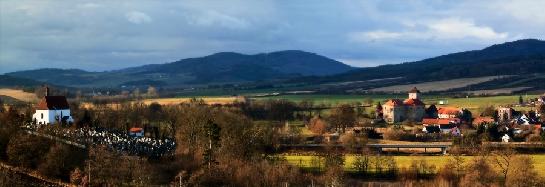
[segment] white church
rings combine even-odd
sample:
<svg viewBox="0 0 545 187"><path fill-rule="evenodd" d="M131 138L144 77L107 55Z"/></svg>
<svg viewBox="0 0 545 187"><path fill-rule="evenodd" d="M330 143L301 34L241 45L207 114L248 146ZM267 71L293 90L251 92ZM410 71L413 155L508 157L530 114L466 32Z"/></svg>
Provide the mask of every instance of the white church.
<svg viewBox="0 0 545 187"><path fill-rule="evenodd" d="M44 98L37 105L35 114L33 116L33 120L38 124L53 124L60 123L63 121L70 123L74 121L72 117L71 117L69 105L65 96L49 96L49 87L46 87L45 94Z"/></svg>

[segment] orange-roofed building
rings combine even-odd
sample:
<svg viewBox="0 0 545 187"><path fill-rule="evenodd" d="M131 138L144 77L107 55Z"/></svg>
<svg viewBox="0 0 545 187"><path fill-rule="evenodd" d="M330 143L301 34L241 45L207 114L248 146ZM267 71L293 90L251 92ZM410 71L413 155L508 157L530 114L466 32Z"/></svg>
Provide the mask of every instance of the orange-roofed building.
<svg viewBox="0 0 545 187"><path fill-rule="evenodd" d="M452 107L442 107L438 109L438 117L441 118L456 118L462 115L462 110L458 108Z"/></svg>
<svg viewBox="0 0 545 187"><path fill-rule="evenodd" d="M129 131L129 135L137 137L141 137L144 136L144 129L142 128L136 127L132 127L134 128L130 128Z"/></svg>
<svg viewBox="0 0 545 187"><path fill-rule="evenodd" d="M473 121L473 123L472 121L473 126L477 126L484 123L493 123L495 122L494 118L490 117L476 117Z"/></svg>
<svg viewBox="0 0 545 187"><path fill-rule="evenodd" d="M409 98L404 100L396 99L389 99L383 106L383 116L386 122L392 123L401 122L407 120L416 122L420 122L424 116L425 112L425 105L420 99L420 91L415 87L409 91Z"/></svg>

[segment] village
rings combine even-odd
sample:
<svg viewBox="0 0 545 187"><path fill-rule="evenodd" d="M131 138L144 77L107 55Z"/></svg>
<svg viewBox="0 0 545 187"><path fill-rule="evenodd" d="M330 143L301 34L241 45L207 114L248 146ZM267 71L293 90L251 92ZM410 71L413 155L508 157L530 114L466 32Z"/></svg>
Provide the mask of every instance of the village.
<svg viewBox="0 0 545 187"><path fill-rule="evenodd" d="M422 93L415 87L408 91L407 99L387 99L383 103L379 102L374 106L373 116L369 116L362 118L354 114L354 109L343 106L320 108L335 111L339 108L337 120L327 120L320 115L314 116L307 116L303 122L303 126L291 126L289 120L284 121L285 125L280 130L282 147L286 149L295 148L353 144L361 149L366 143L382 142L385 146L399 150L404 147L414 152L416 148L423 148L427 153L426 142L442 142L451 145L454 140L468 134L486 134L487 141L494 142L540 142L545 128L542 115L545 104L545 94L536 98L532 98L524 101L520 95L519 102L488 109L480 114L473 114L469 109L446 106L437 103L426 105L421 99ZM49 88L45 87L45 95L36 106L31 122L22 127L33 132L44 132L55 137L84 144L104 144L121 151L125 151L135 155L163 155L172 152L175 148L173 137L158 136L158 128L145 123L144 126L133 126L126 129L109 129L98 126L94 127L88 126L75 129L58 128L57 126L70 127L74 122L67 99L63 96L49 96ZM420 142L423 146L399 146L387 145L386 141L371 141L379 139L397 141ZM236 102L248 104L254 100L247 97L238 97ZM534 109L527 111L516 111L513 107L529 107ZM446 149L441 149L442 154L446 154ZM307 110L313 111L315 107ZM381 147L378 143L375 147Z"/></svg>

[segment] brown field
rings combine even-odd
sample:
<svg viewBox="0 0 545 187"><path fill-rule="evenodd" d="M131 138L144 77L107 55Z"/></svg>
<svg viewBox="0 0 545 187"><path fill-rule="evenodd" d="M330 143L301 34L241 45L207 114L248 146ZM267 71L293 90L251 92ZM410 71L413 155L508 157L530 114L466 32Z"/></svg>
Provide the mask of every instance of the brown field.
<svg viewBox="0 0 545 187"><path fill-rule="evenodd" d="M34 103L38 101L39 100L34 93L31 93L25 92L21 90L12 89L4 88L0 88L0 95L4 95L7 96L26 102L30 102Z"/></svg>
<svg viewBox="0 0 545 187"><path fill-rule="evenodd" d="M417 87L421 91L425 92L432 91L443 91L456 88L460 88L475 84L486 82L494 79L506 77L507 76L486 76L488 77L469 78L455 79L443 81L437 81L421 83L416 84L398 85L376 88L370 90L368 91L385 92L405 92L409 90L414 87Z"/></svg>
<svg viewBox="0 0 545 187"><path fill-rule="evenodd" d="M144 104L148 105L155 102L160 104L163 105L173 105L183 103L187 103L193 98L159 98L155 99L146 99L142 101ZM214 104L230 104L234 102L238 98L234 97L202 97L196 99L202 99L207 104L213 105Z"/></svg>

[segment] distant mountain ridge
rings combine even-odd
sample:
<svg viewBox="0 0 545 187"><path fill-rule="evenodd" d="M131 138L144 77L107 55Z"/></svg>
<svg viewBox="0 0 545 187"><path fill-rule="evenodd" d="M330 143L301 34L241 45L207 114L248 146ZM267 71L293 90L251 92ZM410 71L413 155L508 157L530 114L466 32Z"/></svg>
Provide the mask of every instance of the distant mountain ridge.
<svg viewBox="0 0 545 187"><path fill-rule="evenodd" d="M330 76L316 77L308 77L296 78L287 82L312 84L336 82L360 81L389 78L399 78L394 82L388 84L396 84L443 80L448 80L450 79L502 75L529 75L538 73L545 73L545 41L533 39L525 39L516 41L493 45L483 49L449 54L413 62L356 69L345 73ZM368 85L375 87L381 85Z"/></svg>
<svg viewBox="0 0 545 187"><path fill-rule="evenodd" d="M104 86L108 87L149 85L166 86L180 86L185 85L238 83L275 80L291 78L302 76L320 76L336 74L346 72L355 68L329 58L312 53L296 50L289 50L269 53L263 53L252 55L248 55L231 52L222 52L203 57L182 59L178 61L164 64L153 64L104 72L92 72L76 69L55 69L49 68L15 72L4 74L9 76L29 79L61 85L79 87L87 87L91 86L98 87Z"/></svg>

